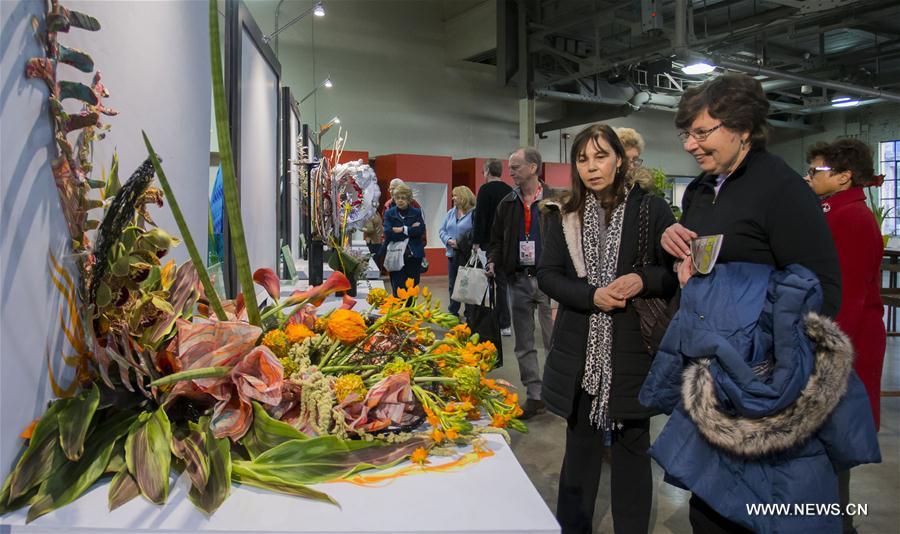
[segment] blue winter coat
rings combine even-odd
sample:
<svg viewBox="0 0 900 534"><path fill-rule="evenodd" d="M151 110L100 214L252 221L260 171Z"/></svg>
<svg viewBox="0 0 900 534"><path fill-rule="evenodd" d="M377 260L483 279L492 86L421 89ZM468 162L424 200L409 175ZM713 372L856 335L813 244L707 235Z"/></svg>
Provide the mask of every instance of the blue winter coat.
<svg viewBox="0 0 900 534"><path fill-rule="evenodd" d="M402 240L409 238L407 249L413 257L421 259L425 256L424 246L422 239L426 229L421 209L410 206L402 212L394 205L384 213L384 240L380 254L385 255L387 243ZM401 227L405 227L405 233L393 233L393 227ZM420 223L420 226L412 227L416 222Z"/></svg>
<svg viewBox="0 0 900 534"><path fill-rule="evenodd" d="M880 453L865 390L852 368L853 347L834 322L818 314L822 303L822 288L812 271L794 264L779 272L766 265L734 262L718 265L709 276L692 278L683 290L680 308L670 325L639 396L640 403L672 415L649 452L665 471L667 481L692 492L723 516L757 532L841 532L839 515L749 514L748 504L829 505L838 502L836 471L861 464L880 462Z"/></svg>

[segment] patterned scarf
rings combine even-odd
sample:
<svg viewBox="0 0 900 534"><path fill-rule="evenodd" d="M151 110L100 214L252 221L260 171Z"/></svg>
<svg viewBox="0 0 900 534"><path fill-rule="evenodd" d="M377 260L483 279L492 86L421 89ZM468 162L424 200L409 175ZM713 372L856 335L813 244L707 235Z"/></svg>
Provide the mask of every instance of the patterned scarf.
<svg viewBox="0 0 900 534"><path fill-rule="evenodd" d="M604 287L610 284L616 276L618 258L625 207L625 201L616 207L612 215L609 226L604 233L604 219L605 213L599 202L593 194L588 194L585 201L582 234L582 242L588 281L593 286ZM589 420L598 428L604 430L612 430L612 423L608 408L612 377L612 315L598 311L590 315L584 377L582 381L582 388L594 397Z"/></svg>

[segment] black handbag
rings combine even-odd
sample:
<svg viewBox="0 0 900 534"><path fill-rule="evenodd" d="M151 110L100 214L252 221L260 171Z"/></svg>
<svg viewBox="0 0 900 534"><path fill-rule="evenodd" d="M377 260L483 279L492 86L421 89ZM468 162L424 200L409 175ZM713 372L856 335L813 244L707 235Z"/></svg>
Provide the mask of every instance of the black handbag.
<svg viewBox="0 0 900 534"><path fill-rule="evenodd" d="M655 297L636 297L631 301L638 314L642 339L646 349L651 356L655 356L662 338L678 308L678 298L666 299ZM638 245L637 259L634 265L635 270L640 270L647 265L652 264L649 242L650 227L649 214L649 206L650 194L645 194L641 201L639 212Z"/></svg>
<svg viewBox="0 0 900 534"><path fill-rule="evenodd" d="M492 280L489 286L489 306L466 304L465 311L466 321L470 329L473 334L478 333L480 341L490 341L497 347L497 358L494 369L502 367L503 363L503 352L501 332L500 326L496 310L496 282Z"/></svg>

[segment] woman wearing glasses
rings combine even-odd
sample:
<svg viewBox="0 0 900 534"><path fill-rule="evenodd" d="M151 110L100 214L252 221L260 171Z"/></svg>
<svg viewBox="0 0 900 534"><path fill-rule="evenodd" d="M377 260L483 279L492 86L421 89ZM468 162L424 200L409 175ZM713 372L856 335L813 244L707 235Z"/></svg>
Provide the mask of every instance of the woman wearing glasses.
<svg viewBox="0 0 900 534"><path fill-rule="evenodd" d="M882 320L883 306L880 296L883 243L880 229L871 211L867 206L863 188L872 184L874 171L872 152L866 144L856 139L841 139L829 144L819 143L810 148L807 154L808 163L807 180L818 197L835 242L840 262L842 289L841 308L835 320L851 340L855 353L854 368L865 386L877 430L880 420L880 395L881 379L886 343L885 325ZM850 470L839 472L842 503L849 502ZM844 516L844 532L853 532L852 516Z"/></svg>
<svg viewBox="0 0 900 534"><path fill-rule="evenodd" d="M695 533L739 533L757 531L833 531L841 527L838 517L799 518L753 513L748 507L758 503L836 503L838 499L837 466L879 459L871 418L866 419L862 387L852 374L852 349L829 317L836 316L841 300L840 271L834 243L818 202L802 178L781 159L766 151L766 121L769 104L759 82L749 76L727 74L685 91L675 118L685 150L694 157L703 172L685 190L681 221L668 227L661 238L662 248L682 262L677 272L683 288L680 311L672 320L640 394L640 403L672 414L649 453L666 472L668 481L692 492L689 517ZM697 277L698 266L708 273L706 262L691 257L691 241L699 237L723 235L715 269L709 276Z"/></svg>

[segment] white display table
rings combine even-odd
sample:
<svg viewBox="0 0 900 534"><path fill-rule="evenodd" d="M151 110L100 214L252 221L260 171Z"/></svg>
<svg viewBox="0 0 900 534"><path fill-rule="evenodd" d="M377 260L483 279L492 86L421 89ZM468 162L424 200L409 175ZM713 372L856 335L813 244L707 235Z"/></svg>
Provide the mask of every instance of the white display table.
<svg viewBox="0 0 900 534"><path fill-rule="evenodd" d="M0 532L23 533L117 533L148 532L186 533L190 532L221 533L247 532L254 533L321 533L330 532L353 533L524 533L545 534L558 533L560 529L553 516L529 480L510 449L499 436L490 435L487 442L495 455L454 471L419 473L395 479L380 487L363 487L341 482L312 486L328 494L340 503L340 507L242 486L233 486L231 495L220 509L209 519L187 500L188 483L183 476L171 487L168 503L160 508L139 497L112 512L107 511L108 484L95 487L74 503L25 525L26 508L0 518ZM434 465L448 460L443 458L432 458Z"/></svg>

